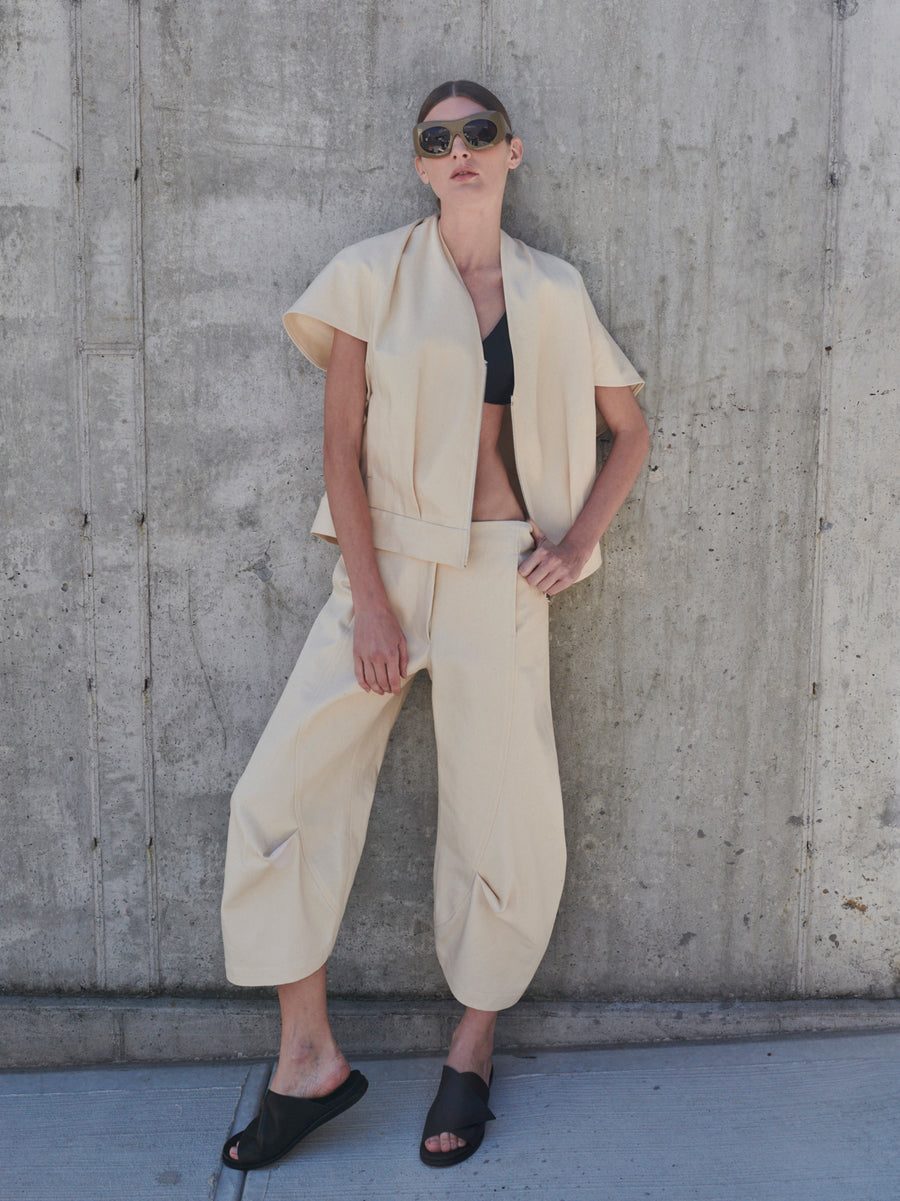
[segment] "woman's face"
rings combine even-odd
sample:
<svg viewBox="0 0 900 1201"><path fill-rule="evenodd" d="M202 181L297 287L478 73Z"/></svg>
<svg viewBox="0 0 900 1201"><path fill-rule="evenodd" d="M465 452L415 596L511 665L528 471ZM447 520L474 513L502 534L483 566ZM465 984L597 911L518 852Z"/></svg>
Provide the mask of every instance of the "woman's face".
<svg viewBox="0 0 900 1201"><path fill-rule="evenodd" d="M458 134L448 154L437 158L415 157L415 167L421 179L430 185L443 206L450 204L482 203L491 199L502 199L508 171L516 168L522 160L523 148L520 139L516 137L481 150L472 150ZM426 116L426 120L453 120L483 111L482 106L468 97L448 97L434 106Z"/></svg>

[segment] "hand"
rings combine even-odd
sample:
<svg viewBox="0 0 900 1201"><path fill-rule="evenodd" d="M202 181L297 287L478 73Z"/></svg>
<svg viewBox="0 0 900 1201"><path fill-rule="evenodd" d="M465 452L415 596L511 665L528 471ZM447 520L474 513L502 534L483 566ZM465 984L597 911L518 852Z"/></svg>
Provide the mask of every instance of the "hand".
<svg viewBox="0 0 900 1201"><path fill-rule="evenodd" d="M577 581L586 560L581 554L565 544L565 540L559 545L552 543L532 519L530 523L536 548L519 566L519 572L531 584L549 596L558 594Z"/></svg>
<svg viewBox="0 0 900 1201"><path fill-rule="evenodd" d="M390 606L354 611L354 664L357 681L363 690L381 695L388 692L400 694L408 667L408 656L406 640L396 616Z"/></svg>

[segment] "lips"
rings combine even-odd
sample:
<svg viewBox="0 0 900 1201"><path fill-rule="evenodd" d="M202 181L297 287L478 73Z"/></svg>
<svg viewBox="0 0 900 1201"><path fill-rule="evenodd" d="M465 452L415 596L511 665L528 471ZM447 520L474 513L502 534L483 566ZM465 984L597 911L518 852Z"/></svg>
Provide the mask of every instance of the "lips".
<svg viewBox="0 0 900 1201"><path fill-rule="evenodd" d="M451 179L455 179L463 176L474 177L477 173L468 168L463 167L458 169L451 174Z"/></svg>

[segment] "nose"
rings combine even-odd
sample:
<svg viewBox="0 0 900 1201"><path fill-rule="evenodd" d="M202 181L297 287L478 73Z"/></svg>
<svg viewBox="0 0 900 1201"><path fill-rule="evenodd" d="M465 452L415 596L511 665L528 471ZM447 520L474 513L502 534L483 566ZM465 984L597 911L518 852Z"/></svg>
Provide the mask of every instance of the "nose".
<svg viewBox="0 0 900 1201"><path fill-rule="evenodd" d="M460 134L456 134L451 147L451 154L455 155L461 152L467 155L470 153L470 149Z"/></svg>

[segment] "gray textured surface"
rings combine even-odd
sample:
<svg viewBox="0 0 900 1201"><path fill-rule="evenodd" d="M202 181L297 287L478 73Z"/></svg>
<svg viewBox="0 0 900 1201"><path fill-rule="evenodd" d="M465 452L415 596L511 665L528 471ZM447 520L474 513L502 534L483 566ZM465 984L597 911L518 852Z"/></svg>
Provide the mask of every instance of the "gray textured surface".
<svg viewBox="0 0 900 1201"><path fill-rule="evenodd" d="M746 5L743 0L532 5L486 0L231 6L9 0L0 18L2 301L2 722L4 838L0 847L0 980L5 991L225 992L217 915L228 799L326 592L332 552L306 534L320 490L321 381L280 332L279 315L336 248L427 210L402 134L427 88L451 74L485 78L507 99L527 150L508 203L508 230L579 265L607 325L646 376L652 458L607 538L604 571L553 604L553 692L572 858L558 928L531 995L547 1001L892 996L900 989L898 906L896 383L900 366L896 221L900 17L893 2ZM433 747L426 682L416 683L385 765L369 842L330 974L338 994L422 998L445 995L430 933L430 860L435 821Z"/></svg>
<svg viewBox="0 0 900 1201"><path fill-rule="evenodd" d="M276 1201L306 1196L364 1201L543 1196L546 1200L635 1201L648 1197L718 1201L893 1201L900 1167L896 1141L900 1034L877 1035L498 1057L491 1106L496 1115L478 1154L453 1170L435 1172L419 1164L416 1147L439 1072L439 1059L358 1062L371 1084L361 1103L313 1135L276 1168L246 1175L226 1171L217 1182L219 1149L233 1126L242 1128L266 1084L266 1065L135 1068L0 1075L0 1115L6 1136L0 1180L4 1195L27 1201L95 1201L104 1198Z"/></svg>
<svg viewBox="0 0 900 1201"><path fill-rule="evenodd" d="M60 1065L242 1058L263 1058L277 1054L281 1034L277 1000L170 998L72 998L36 997L0 997L0 1067L19 1068ZM900 1000L839 999L770 1002L608 1003L524 1001L502 1014L497 1031L497 1050L510 1053L533 1049L704 1040L774 1035L900 1030ZM328 1011L335 1036L346 1055L430 1053L447 1048L461 1011L456 1001L335 1000Z"/></svg>
<svg viewBox="0 0 900 1201"><path fill-rule="evenodd" d="M900 285L900 242L897 238L900 155L880 156L885 137L897 148L898 126L884 126L880 114L884 95L898 96L895 64L900 38L900 13L885 4L853 5L854 17L845 23L840 93L836 96L836 137L840 150L833 209L834 279L828 314L833 343L826 396L828 411L823 458L818 572L822 620L817 669L820 688L816 751L810 772L809 827L814 833L805 911L810 915L803 982L810 994L871 990L875 981L891 981L900 994L900 654L888 652L898 628L898 401L900 325L893 319L882 329L879 315Z"/></svg>
<svg viewBox="0 0 900 1201"><path fill-rule="evenodd" d="M125 1196L141 1199L163 1197L203 1198L212 1195L217 1171L213 1150L231 1125L254 1066L245 1064L185 1068L74 1070L64 1073L0 1076L0 1092L6 1148L0 1173L4 1195L27 1201L51 1201L57 1199L119 1201Z"/></svg>

